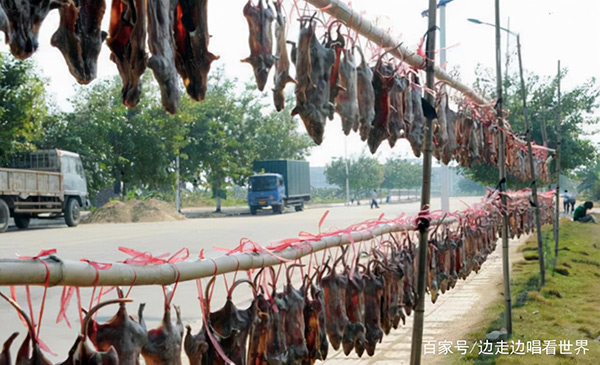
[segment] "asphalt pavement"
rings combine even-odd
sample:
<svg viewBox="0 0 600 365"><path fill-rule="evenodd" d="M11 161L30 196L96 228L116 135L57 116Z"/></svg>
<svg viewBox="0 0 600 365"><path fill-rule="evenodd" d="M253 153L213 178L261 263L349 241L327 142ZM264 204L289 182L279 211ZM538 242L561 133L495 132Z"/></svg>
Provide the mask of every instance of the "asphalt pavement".
<svg viewBox="0 0 600 365"><path fill-rule="evenodd" d="M0 236L0 257L14 258L16 254L32 256L44 249L56 248L58 257L75 260L85 258L100 262L111 262L124 260L127 256L118 250L119 246L150 252L156 255L167 252L173 253L184 247L189 248L192 259L204 248L207 258L222 255L215 247L231 249L238 245L241 238L246 237L264 245L286 238L295 237L302 231L317 233L318 223L325 211L330 210L322 229L340 229L365 220L378 218L382 213L389 217L395 217L401 214L414 215L419 211L419 202L403 204L380 204L380 209L370 209L368 204L344 206L317 207L300 212L289 209L278 216L266 210L255 216L243 214L224 217L186 220L171 222L108 224L83 224L74 228L67 227L62 220L55 221L33 222L31 229L21 230L11 228ZM74 328L68 328L64 322L56 324L62 288L49 288L47 295L40 336L59 357L50 357L53 362L62 361L76 338L78 318L75 298L66 314ZM134 287L130 296L136 301L127 307L130 314L136 314L139 303L147 303L144 315L149 328L157 327L162 317L163 299L161 288L156 286ZM184 324L191 323L196 330L199 326L200 310L195 282L185 282L178 285L173 303L180 305ZM4 320L4 325L0 327L0 343L14 331L22 332L16 342L21 343L25 329L12 308L5 301L0 301L0 315ZM211 305L213 310L221 307L225 300L224 283L218 279ZM468 204L477 202L479 197L451 198L451 210L464 210ZM44 288L32 287L31 292L34 313L37 320ZM235 302L245 302L250 296L249 290L243 286L233 294ZM106 307L100 311L97 319L104 322L116 312L117 307ZM83 308L88 308L92 288L85 288L81 291ZM16 290L19 304L27 309L25 289L19 286ZM439 199L434 199L430 209L439 209ZM0 288L1 292L8 293L8 288ZM111 292L106 298L113 298L115 294Z"/></svg>

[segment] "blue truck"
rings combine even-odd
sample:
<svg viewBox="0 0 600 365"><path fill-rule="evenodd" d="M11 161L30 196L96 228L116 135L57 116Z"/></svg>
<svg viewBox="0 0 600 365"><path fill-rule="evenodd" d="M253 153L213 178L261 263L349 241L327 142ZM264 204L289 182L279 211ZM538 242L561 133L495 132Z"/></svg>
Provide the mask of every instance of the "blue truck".
<svg viewBox="0 0 600 365"><path fill-rule="evenodd" d="M297 212L304 210L304 203L310 200L310 171L308 161L284 160L264 160L253 162L253 170L256 174L249 178L248 199L251 214L255 215L259 210L270 206L274 214L281 214L286 206L293 206Z"/></svg>

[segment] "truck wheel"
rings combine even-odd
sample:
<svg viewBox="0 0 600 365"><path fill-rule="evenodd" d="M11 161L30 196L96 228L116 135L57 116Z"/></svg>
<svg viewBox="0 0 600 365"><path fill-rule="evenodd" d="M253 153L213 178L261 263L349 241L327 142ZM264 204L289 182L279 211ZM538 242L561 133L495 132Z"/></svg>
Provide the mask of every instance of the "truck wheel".
<svg viewBox="0 0 600 365"><path fill-rule="evenodd" d="M275 214L281 214L282 212L282 207L283 209L282 205L273 205L272 207L274 215Z"/></svg>
<svg viewBox="0 0 600 365"><path fill-rule="evenodd" d="M302 203L299 205L295 206L295 211L300 212L298 211L303 211L304 209L304 204Z"/></svg>
<svg viewBox="0 0 600 365"><path fill-rule="evenodd" d="M8 227L8 226L10 215L9 207L8 206L4 200L0 199L0 233L5 232Z"/></svg>
<svg viewBox="0 0 600 365"><path fill-rule="evenodd" d="M81 219L80 208L79 202L74 198L69 198L66 205L65 212L65 220L66 224L70 227L74 227L78 225Z"/></svg>
<svg viewBox="0 0 600 365"><path fill-rule="evenodd" d="M28 215L18 214L13 217L16 225L19 229L24 229L28 228L30 222L30 218L32 218Z"/></svg>
<svg viewBox="0 0 600 365"><path fill-rule="evenodd" d="M257 207L255 206L250 206L250 211L251 215L256 215L257 213Z"/></svg>

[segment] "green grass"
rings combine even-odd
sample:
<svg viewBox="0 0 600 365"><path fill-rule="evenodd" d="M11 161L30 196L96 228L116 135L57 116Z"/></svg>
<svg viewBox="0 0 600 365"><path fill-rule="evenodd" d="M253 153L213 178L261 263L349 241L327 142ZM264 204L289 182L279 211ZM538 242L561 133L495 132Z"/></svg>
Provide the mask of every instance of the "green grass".
<svg viewBox="0 0 600 365"><path fill-rule="evenodd" d="M544 340L556 340L556 355L548 355L543 350L542 354L510 355L480 355L477 346L474 352L463 356L457 355L451 361L457 364L596 364L600 363L600 314L600 224L583 224L563 219L560 229L560 250L554 273L550 266L555 257L546 255L546 285L539 289L539 264L537 254L537 238L535 233L521 249L524 259L514 264L511 279L513 334L508 341L510 353L512 341L524 342L540 340L543 347ZM504 299L485 309L485 319L477 330L467 336L469 342L484 340L486 333L505 327L504 312ZM573 352L577 340L587 340L588 353L577 355ZM551 227L546 227L543 233L545 247L555 247ZM573 344L572 355L560 354L559 341L569 341Z"/></svg>

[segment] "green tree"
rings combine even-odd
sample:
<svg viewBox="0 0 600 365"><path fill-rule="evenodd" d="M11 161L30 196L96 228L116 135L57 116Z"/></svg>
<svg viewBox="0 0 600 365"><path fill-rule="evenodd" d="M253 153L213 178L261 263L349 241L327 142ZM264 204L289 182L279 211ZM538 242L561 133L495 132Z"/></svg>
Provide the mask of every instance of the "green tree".
<svg viewBox="0 0 600 365"><path fill-rule="evenodd" d="M600 199L600 157L596 156L592 164L589 165L585 168L579 170L576 174L581 182L577 187L578 192L582 193L583 192L587 194L592 199L596 200Z"/></svg>
<svg viewBox="0 0 600 365"><path fill-rule="evenodd" d="M562 123L561 128L561 169L563 173L570 174L580 167L590 165L597 153L593 143L586 138L590 133L586 131L586 127L597 125L598 98L600 94L600 88L594 77L588 81L569 90L562 89L561 102ZM548 147L556 149L556 135L555 122L557 118L557 80L553 77L543 77L533 74L528 74L526 80L528 112L532 129L532 137L536 144L543 145L543 130L547 133ZM521 135L525 134L520 82L517 74L509 74L504 81L505 94L503 107L511 111L508 120L513 130ZM477 164L468 169L461 169L464 175L489 186L495 186L498 181L497 167ZM474 83L474 88L483 94L495 99L495 78L490 70L483 70L479 69L478 74L483 75ZM508 176L508 183L510 188L528 186L530 182L522 182L512 176ZM554 160L550 166L550 171L554 172ZM563 69L562 74L566 75L569 70Z"/></svg>
<svg viewBox="0 0 600 365"><path fill-rule="evenodd" d="M188 145L181 150L186 159L182 164L183 174L186 178L199 184L204 183L209 185L217 202L216 211L221 211L220 200L225 197L226 187L231 184L243 185L252 173L252 164L254 160L267 159L298 159L304 157L311 143L309 139L297 131L297 121L289 116L289 109L280 113L266 111L271 107L264 95L256 92L253 87L247 86L240 94L236 93L234 81L223 76L222 70L217 70L211 76L205 101L198 103L185 103L180 110L189 122Z"/></svg>
<svg viewBox="0 0 600 365"><path fill-rule="evenodd" d="M380 187L384 179L384 167L373 157L367 156L363 154L356 160L352 159L334 158L331 163L326 166L325 173L327 183L338 186L341 189L345 189L346 183L346 160L348 164L348 175L350 194L353 199L357 199L371 191Z"/></svg>
<svg viewBox="0 0 600 365"><path fill-rule="evenodd" d="M124 183L123 197L129 188L136 186L151 188L173 183L173 166L174 156L185 142L186 125L181 120L180 116L170 116L161 108L156 91L151 86L147 86L147 94L136 108L128 109L122 105L120 95L120 82L115 78L107 80L100 80L91 87L81 87L72 102L73 111L55 115L47 119L45 123L46 134L38 144L41 148L61 148L79 153L82 157L88 180L88 188L93 193L109 186L115 181ZM148 74L144 79L148 81Z"/></svg>
<svg viewBox="0 0 600 365"><path fill-rule="evenodd" d="M404 188L411 189L420 187L422 184L422 164L412 163L408 161L397 157L395 158L389 158L386 160L384 172L384 179L382 185L383 188L391 189L398 188Z"/></svg>
<svg viewBox="0 0 600 365"><path fill-rule="evenodd" d="M43 135L42 123L47 114L46 97L43 80L36 74L33 61L19 61L10 56L0 53L0 166L6 165L10 155L16 152L33 150L35 148L32 142Z"/></svg>

